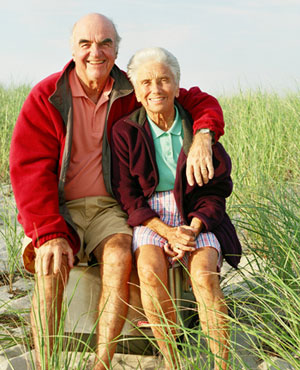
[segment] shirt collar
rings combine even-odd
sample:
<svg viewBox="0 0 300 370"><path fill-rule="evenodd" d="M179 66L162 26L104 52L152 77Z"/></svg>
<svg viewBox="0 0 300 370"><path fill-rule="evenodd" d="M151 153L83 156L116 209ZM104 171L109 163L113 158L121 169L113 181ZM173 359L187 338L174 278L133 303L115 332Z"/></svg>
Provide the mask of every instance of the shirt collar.
<svg viewBox="0 0 300 370"><path fill-rule="evenodd" d="M74 97L84 97L88 99L89 99L82 86L76 72L74 67L69 75L69 79L73 98ZM105 85L103 91L101 95L107 99L112 90L114 79L110 76L109 76Z"/></svg>
<svg viewBox="0 0 300 370"><path fill-rule="evenodd" d="M174 106L175 108L175 118L172 125L168 131L165 131L158 127L150 118L147 113L147 118L150 124L151 131L152 133L153 139L158 138L163 135L169 133L173 135L175 135L180 136L182 132L182 125L178 110L176 106Z"/></svg>

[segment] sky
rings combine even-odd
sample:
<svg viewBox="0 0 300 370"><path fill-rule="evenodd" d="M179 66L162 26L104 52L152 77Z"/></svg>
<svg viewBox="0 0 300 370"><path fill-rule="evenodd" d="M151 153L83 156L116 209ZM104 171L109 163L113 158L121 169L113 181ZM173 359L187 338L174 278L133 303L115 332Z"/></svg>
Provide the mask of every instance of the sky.
<svg viewBox="0 0 300 370"><path fill-rule="evenodd" d="M144 47L159 46L166 48L177 57L181 68L181 86L187 88L198 86L204 91L214 95L234 94L241 90L258 89L283 93L300 89L300 0L166 0L48 0L0 0L0 32L1 36L0 59L0 84L7 86L25 83L33 85L50 74L60 70L72 58L69 41L73 24L83 15L93 12L102 13L113 20L122 39L116 64L125 71L129 59L136 51Z"/></svg>

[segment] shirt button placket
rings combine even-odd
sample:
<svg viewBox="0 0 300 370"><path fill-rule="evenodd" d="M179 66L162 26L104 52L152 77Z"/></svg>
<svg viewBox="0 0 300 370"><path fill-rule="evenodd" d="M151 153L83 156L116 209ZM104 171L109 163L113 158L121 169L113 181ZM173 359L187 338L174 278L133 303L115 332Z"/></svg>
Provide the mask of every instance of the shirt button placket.
<svg viewBox="0 0 300 370"><path fill-rule="evenodd" d="M168 150L167 154L169 155L167 156L172 158L172 138L170 133L168 133L167 136Z"/></svg>

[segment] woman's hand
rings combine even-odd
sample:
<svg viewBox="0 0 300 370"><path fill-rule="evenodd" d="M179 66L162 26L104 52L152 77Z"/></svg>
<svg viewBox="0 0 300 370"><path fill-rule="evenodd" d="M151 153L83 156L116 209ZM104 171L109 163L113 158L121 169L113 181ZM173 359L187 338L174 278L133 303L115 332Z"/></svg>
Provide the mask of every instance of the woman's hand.
<svg viewBox="0 0 300 370"><path fill-rule="evenodd" d="M201 231L203 227L203 222L199 219L197 217L193 217L192 221L191 219L190 227L194 230L195 234L196 239L197 238Z"/></svg>
<svg viewBox="0 0 300 370"><path fill-rule="evenodd" d="M164 245L164 250L167 255L171 257L173 262L182 259L186 251L194 251L196 248L196 240L203 227L203 224L201 220L195 217L194 217L191 222L190 226L184 225L172 229L177 229L175 233L175 237L180 237L174 241L173 244L169 242ZM178 243L179 240L187 242L182 244ZM190 246L193 245L193 247Z"/></svg>
<svg viewBox="0 0 300 370"><path fill-rule="evenodd" d="M168 241L164 247L165 253L169 256L173 257L172 260L173 262L180 259L184 256L185 252L193 252L196 248L196 243L195 239L197 230L190 226L182 225L183 226L174 227L169 229L166 238Z"/></svg>
<svg viewBox="0 0 300 370"><path fill-rule="evenodd" d="M191 225L184 225L176 227L172 227L166 224L158 218L155 217L144 222L143 225L149 228L154 231L162 237L167 240L167 242L164 247L164 250L167 255L171 257L173 261L179 260L184 256L185 252L192 252L196 250L196 239L202 227L202 221L194 217L191 222Z"/></svg>

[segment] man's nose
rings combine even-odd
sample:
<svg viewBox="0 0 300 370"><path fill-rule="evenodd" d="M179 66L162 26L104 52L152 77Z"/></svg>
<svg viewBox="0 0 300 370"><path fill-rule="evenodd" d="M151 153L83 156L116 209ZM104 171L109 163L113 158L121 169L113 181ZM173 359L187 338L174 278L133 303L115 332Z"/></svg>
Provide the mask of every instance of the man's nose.
<svg viewBox="0 0 300 370"><path fill-rule="evenodd" d="M92 55L97 57L101 55L102 53L102 51L101 46L96 43L93 43L91 47L91 53Z"/></svg>

